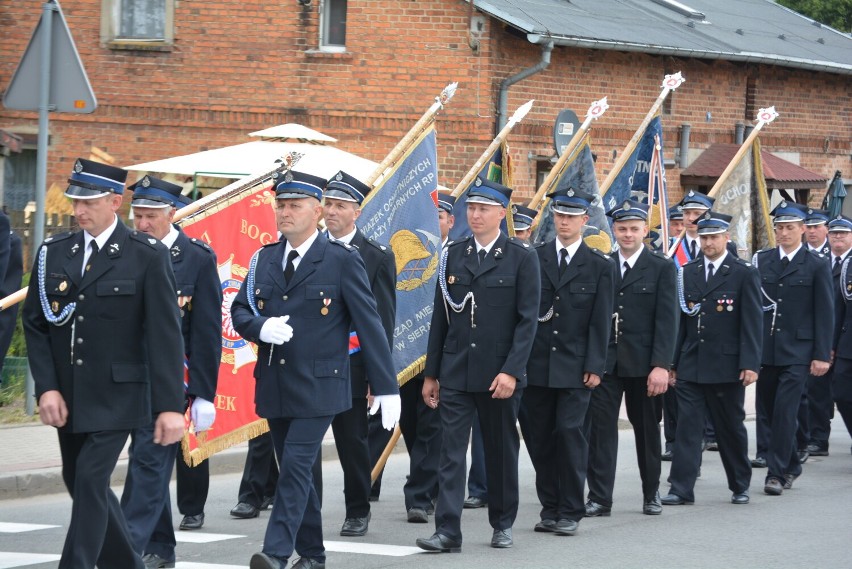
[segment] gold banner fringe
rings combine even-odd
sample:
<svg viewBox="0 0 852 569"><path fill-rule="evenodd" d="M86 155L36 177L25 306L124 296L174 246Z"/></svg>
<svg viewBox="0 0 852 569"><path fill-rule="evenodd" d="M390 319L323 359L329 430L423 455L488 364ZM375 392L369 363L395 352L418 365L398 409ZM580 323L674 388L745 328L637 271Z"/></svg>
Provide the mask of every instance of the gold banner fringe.
<svg viewBox="0 0 852 569"><path fill-rule="evenodd" d="M397 379L400 388L415 376L422 371L425 367L426 356L424 355L418 358L397 374Z"/></svg>
<svg viewBox="0 0 852 569"><path fill-rule="evenodd" d="M259 419L243 426L222 436L209 441L200 441L197 448L190 451L188 431L184 436L181 442L182 453L184 462L191 467L197 466L214 454L220 452L237 444L244 442L270 431L266 419Z"/></svg>

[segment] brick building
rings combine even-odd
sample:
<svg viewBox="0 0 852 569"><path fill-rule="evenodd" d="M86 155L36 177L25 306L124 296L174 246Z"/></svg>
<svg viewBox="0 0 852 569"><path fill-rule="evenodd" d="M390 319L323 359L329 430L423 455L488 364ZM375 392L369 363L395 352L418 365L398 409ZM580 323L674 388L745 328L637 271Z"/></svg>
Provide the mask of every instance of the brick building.
<svg viewBox="0 0 852 569"><path fill-rule="evenodd" d="M113 156L122 166L249 141L248 132L283 123L299 123L338 138L337 147L379 162L450 81L459 81L459 92L438 118L440 183L452 189L497 132L501 82L523 71L530 75L503 90L509 114L529 98L537 103L510 137L518 193L531 196L553 153L552 128L557 111L569 107L582 117L590 102L608 95L610 109L592 128L598 179L602 181L660 91L662 76L680 70L687 81L668 100L663 117L671 199L680 197L681 125L690 124L689 159L714 143L734 143L736 123L751 123L758 108L774 105L782 116L761 133L762 147L829 179L837 169L850 178L852 39L765 0L688 0L686 4L662 0L512 0L399 0L289 0L273 3L250 0L64 0L62 8L100 105L92 115L51 114L48 183L64 184L73 157L88 156L93 145ZM41 0L0 0L0 86L7 85L41 13ZM26 151L7 159L6 185L27 192L27 160L34 162L36 114L1 109L0 128L23 137Z"/></svg>

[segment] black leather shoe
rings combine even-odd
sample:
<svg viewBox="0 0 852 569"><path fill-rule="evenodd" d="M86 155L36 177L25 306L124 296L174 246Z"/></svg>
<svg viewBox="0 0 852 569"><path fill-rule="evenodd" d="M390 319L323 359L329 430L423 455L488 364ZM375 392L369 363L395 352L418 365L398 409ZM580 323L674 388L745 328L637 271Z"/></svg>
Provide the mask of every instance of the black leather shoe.
<svg viewBox="0 0 852 569"><path fill-rule="evenodd" d="M554 532L556 524L556 520L548 519L543 519L534 526L534 531L542 533L550 533Z"/></svg>
<svg viewBox="0 0 852 569"><path fill-rule="evenodd" d="M709 441L704 444L704 449L708 451L717 451L718 453L718 443L715 441Z"/></svg>
<svg viewBox="0 0 852 569"><path fill-rule="evenodd" d="M671 493L661 498L661 505L691 505L695 502L686 500L675 494Z"/></svg>
<svg viewBox="0 0 852 569"><path fill-rule="evenodd" d="M784 476L783 489L788 490L792 488L793 483L800 475L787 474Z"/></svg>
<svg viewBox="0 0 852 569"><path fill-rule="evenodd" d="M586 502L585 507L585 517L609 517L611 514L611 507L598 503L590 499Z"/></svg>
<svg viewBox="0 0 852 569"><path fill-rule="evenodd" d="M773 496L781 495L783 491L783 485L782 481L777 478L773 477L768 479L765 484L764 492L769 495L775 495Z"/></svg>
<svg viewBox="0 0 852 569"><path fill-rule="evenodd" d="M461 541L456 541L440 533L435 533L429 538L418 538L416 541L416 545L425 551L436 552L444 552L457 553L461 552Z"/></svg>
<svg viewBox="0 0 852 569"><path fill-rule="evenodd" d="M655 496L649 499L645 499L643 505L643 514L648 515L660 515L662 512L662 507L661 498L659 492L656 492Z"/></svg>
<svg viewBox="0 0 852 569"><path fill-rule="evenodd" d="M511 548L513 545L512 532L512 528L505 529L494 529L490 545L493 548Z"/></svg>
<svg viewBox="0 0 852 569"><path fill-rule="evenodd" d="M808 459L810 455L808 449L803 449L805 450L798 450L797 453L798 459L800 463L801 464L805 463Z"/></svg>
<svg viewBox="0 0 852 569"><path fill-rule="evenodd" d="M464 501L463 508L466 509L475 509L480 508L487 507L487 499L479 497L471 496Z"/></svg>
<svg viewBox="0 0 852 569"><path fill-rule="evenodd" d="M263 500L259 508L257 508L261 511L264 511L271 507L274 501L274 496L266 496Z"/></svg>
<svg viewBox="0 0 852 569"><path fill-rule="evenodd" d="M285 569L288 561L279 559L263 553L255 553L251 558L249 567L252 569Z"/></svg>
<svg viewBox="0 0 852 569"><path fill-rule="evenodd" d="M765 458L757 455L754 459L751 459L751 466L754 468L767 468L767 462Z"/></svg>
<svg viewBox="0 0 852 569"><path fill-rule="evenodd" d="M155 554L150 553L143 556L142 559L146 569L163 569L174 568L176 564L174 560L170 561L167 561Z"/></svg>
<svg viewBox="0 0 852 569"><path fill-rule="evenodd" d="M673 457L673 453L671 450L667 450L662 453L661 458L662 461L672 461Z"/></svg>
<svg viewBox="0 0 852 569"><path fill-rule="evenodd" d="M184 516L179 526L179 530L194 530L201 529L204 523L205 516L203 512L196 515L190 515Z"/></svg>
<svg viewBox="0 0 852 569"><path fill-rule="evenodd" d="M574 520L564 519L558 520L554 529L554 534L562 536L571 536L575 535L578 529L578 522Z"/></svg>
<svg viewBox="0 0 852 569"><path fill-rule="evenodd" d="M291 569L325 569L325 563L313 558L301 557L294 563Z"/></svg>
<svg viewBox="0 0 852 569"><path fill-rule="evenodd" d="M407 519L408 523L428 523L428 515L425 509L421 508L413 507L407 510Z"/></svg>
<svg viewBox="0 0 852 569"><path fill-rule="evenodd" d="M230 515L237 518L246 519L255 518L259 516L260 509L246 502L240 502L230 511Z"/></svg>
<svg viewBox="0 0 852 569"><path fill-rule="evenodd" d="M749 492L747 490L740 493L734 493L731 499L731 503L737 505L741 505L748 504L750 500Z"/></svg>
<svg viewBox="0 0 852 569"><path fill-rule="evenodd" d="M812 443L808 445L807 449L811 457L812 456L818 457L825 456L829 456L828 448L817 444Z"/></svg>
<svg viewBox="0 0 852 569"><path fill-rule="evenodd" d="M357 537L364 536L367 532L371 515L369 512L366 517L356 518L346 518L340 532L340 536Z"/></svg>

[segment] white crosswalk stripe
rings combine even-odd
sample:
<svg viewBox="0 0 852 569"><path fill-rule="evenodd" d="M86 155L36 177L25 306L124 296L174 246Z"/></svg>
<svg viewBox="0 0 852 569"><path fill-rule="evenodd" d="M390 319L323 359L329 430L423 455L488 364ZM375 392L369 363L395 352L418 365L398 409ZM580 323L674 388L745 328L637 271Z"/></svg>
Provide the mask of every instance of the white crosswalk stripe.
<svg viewBox="0 0 852 569"><path fill-rule="evenodd" d="M9 569L56 561L60 560L60 555L56 554L40 554L11 552L0 552L0 569Z"/></svg>
<svg viewBox="0 0 852 569"><path fill-rule="evenodd" d="M54 528L61 526L55 525L34 524L24 523L14 523L0 522L0 533L19 533Z"/></svg>
<svg viewBox="0 0 852 569"><path fill-rule="evenodd" d="M194 532L175 532L175 538L178 543L207 543L247 537L244 535L209 533L192 531Z"/></svg>

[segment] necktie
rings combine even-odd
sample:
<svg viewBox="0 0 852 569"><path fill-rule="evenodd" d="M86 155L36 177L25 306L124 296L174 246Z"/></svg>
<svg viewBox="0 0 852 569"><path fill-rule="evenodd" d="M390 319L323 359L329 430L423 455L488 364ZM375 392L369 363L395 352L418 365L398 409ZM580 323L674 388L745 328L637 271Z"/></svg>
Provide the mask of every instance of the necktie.
<svg viewBox="0 0 852 569"><path fill-rule="evenodd" d="M834 267L832 268L836 269L840 267L842 261L840 256L836 256L835 258Z"/></svg>
<svg viewBox="0 0 852 569"><path fill-rule="evenodd" d="M781 262L784 268L786 269L786 268L789 264L790 261L789 258L785 256L781 260Z"/></svg>
<svg viewBox="0 0 852 569"><path fill-rule="evenodd" d="M696 241L691 239L690 244L690 255L692 259L696 259Z"/></svg>
<svg viewBox="0 0 852 569"><path fill-rule="evenodd" d="M559 266L560 268L559 272L561 277L567 269L568 265L568 261L569 257L567 249L563 248L560 251L560 262Z"/></svg>
<svg viewBox="0 0 852 569"><path fill-rule="evenodd" d="M479 263L481 265L485 258L488 252L484 249L480 249L478 253Z"/></svg>
<svg viewBox="0 0 852 569"><path fill-rule="evenodd" d="M708 270L706 279L708 283L712 278L714 274L714 266L712 263L708 265Z"/></svg>
<svg viewBox="0 0 852 569"><path fill-rule="evenodd" d="M628 262L624 260L623 266L622 279L626 278L631 269L631 268Z"/></svg>
<svg viewBox="0 0 852 569"><path fill-rule="evenodd" d="M291 250L291 251L288 255L287 262L284 271L284 275L285 281L289 283L295 271L295 267L294 263L295 259L299 257L299 253L295 250Z"/></svg>
<svg viewBox="0 0 852 569"><path fill-rule="evenodd" d="M90 244L91 253L84 267L84 274L89 271L94 260L99 251L99 248L96 241L92 240Z"/></svg>

